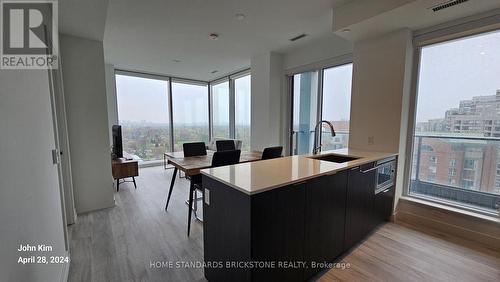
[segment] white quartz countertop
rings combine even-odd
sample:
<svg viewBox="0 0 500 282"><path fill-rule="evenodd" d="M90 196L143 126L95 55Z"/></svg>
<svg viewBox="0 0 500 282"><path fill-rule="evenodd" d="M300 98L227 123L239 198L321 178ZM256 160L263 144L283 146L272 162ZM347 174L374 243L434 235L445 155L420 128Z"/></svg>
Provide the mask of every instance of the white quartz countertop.
<svg viewBox="0 0 500 282"><path fill-rule="evenodd" d="M377 152L346 148L338 150L326 151L314 156L308 155L292 156L274 159L250 162L221 167L212 168L201 170L201 173L216 180L247 194L252 195L284 186L300 182L320 176L334 174L343 170L379 160L396 156L397 154L393 153ZM358 157L358 159L342 163L337 163L308 158L309 157L316 157L331 154L342 156Z"/></svg>

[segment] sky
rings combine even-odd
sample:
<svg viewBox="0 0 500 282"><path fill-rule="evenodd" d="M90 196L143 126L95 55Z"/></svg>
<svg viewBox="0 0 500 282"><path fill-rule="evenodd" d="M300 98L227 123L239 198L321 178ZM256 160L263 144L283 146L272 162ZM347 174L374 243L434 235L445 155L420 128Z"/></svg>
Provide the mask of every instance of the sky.
<svg viewBox="0 0 500 282"><path fill-rule="evenodd" d="M347 64L342 66L332 68L324 70L323 85L323 102L322 117L324 120L335 121L345 121L350 119L350 111L352 79L353 64Z"/></svg>
<svg viewBox="0 0 500 282"><path fill-rule="evenodd" d="M168 98L167 93L168 85L167 81L149 79L131 76L120 75L116 75L117 104L118 108L118 116L120 121L131 121L135 122L146 121L158 123L168 123Z"/></svg>
<svg viewBox="0 0 500 282"><path fill-rule="evenodd" d="M418 82L417 123L435 118L444 118L445 111L451 108L458 108L460 101L470 99L475 96L495 95L496 90L500 90L500 31L489 33L433 45L422 48L419 78Z"/></svg>
<svg viewBox="0 0 500 282"><path fill-rule="evenodd" d="M118 115L120 121L139 122L146 121L152 123L157 123L168 124L169 119L168 112L169 107L168 92L168 82L166 81L123 75L116 75L116 80ZM173 82L172 87L173 121L178 124L208 124L208 90L207 86L195 85ZM235 114L236 123L242 125L250 125L250 112L249 108L250 98L250 76L246 76L235 80L235 92L237 96ZM218 85L214 85L214 120L219 122L223 125L228 124L229 116L228 98L229 88L229 84L226 82Z"/></svg>

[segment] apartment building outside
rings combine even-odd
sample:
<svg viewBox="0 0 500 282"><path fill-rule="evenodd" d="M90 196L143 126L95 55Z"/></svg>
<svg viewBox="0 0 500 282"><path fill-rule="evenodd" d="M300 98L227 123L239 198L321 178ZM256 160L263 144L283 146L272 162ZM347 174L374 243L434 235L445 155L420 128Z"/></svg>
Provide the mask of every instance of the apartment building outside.
<svg viewBox="0 0 500 282"><path fill-rule="evenodd" d="M496 90L496 95L474 97L470 100L460 101L459 107L450 109L445 112L444 119L432 119L425 122L420 122L416 124L415 136L412 177L417 182L435 183L441 187L454 187L459 189L439 191L440 195L436 195L438 186L429 186L425 189L414 184L410 191L437 196L459 201L464 200L461 194L460 189L481 192L491 194L500 194L500 90Z"/></svg>

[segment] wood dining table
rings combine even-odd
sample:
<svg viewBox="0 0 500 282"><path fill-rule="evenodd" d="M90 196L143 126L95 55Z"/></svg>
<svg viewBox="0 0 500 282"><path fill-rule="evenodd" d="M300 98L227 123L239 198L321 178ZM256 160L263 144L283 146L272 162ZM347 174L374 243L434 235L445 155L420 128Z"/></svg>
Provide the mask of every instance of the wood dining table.
<svg viewBox="0 0 500 282"><path fill-rule="evenodd" d="M167 210L175 182L176 176L179 169L185 173L186 177L190 179L190 190L188 204L189 205L188 214L187 234L189 237L190 230L193 198L194 184L193 177L200 174L200 170L212 167L212 158L215 152L211 150L207 150L207 154L199 156L185 157L183 152L168 152L164 154L164 159L166 159L168 163L174 167L171 181L165 208ZM262 152L254 151L245 151L241 153L239 161L241 163L260 160L262 156Z"/></svg>
<svg viewBox="0 0 500 282"><path fill-rule="evenodd" d="M176 152L168 152L164 153L164 157L167 161L168 164L173 166L174 168L171 181L165 208L167 211L168 206L175 182L178 169L184 172L186 176L191 177L200 174L200 170L210 168L212 164L212 158L215 151L207 150L207 155L188 157L184 157L184 153L182 151ZM255 161L260 160L262 156L262 152L256 151L242 151L240 157L240 163Z"/></svg>

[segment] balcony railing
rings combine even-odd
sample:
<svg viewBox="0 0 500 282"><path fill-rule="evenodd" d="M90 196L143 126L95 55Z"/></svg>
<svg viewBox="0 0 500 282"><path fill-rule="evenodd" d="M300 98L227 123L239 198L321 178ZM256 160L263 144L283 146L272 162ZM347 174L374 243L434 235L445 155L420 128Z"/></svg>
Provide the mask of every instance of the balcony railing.
<svg viewBox="0 0 500 282"><path fill-rule="evenodd" d="M500 149L500 138L490 137L462 136L456 136L433 134L415 134L414 139L413 161L411 169L410 195L428 197L432 199L487 212L498 214L500 203Z"/></svg>

